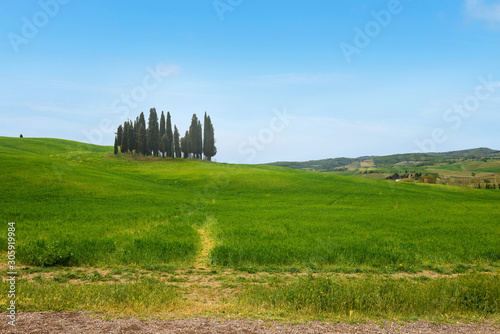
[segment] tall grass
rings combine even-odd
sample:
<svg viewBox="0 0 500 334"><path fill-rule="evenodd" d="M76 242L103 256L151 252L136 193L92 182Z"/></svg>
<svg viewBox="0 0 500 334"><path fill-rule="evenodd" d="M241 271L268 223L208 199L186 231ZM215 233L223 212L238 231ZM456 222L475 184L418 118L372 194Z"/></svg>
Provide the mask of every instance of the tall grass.
<svg viewBox="0 0 500 334"><path fill-rule="evenodd" d="M407 318L433 318L459 317L463 318L478 316L487 318L500 312L500 277L490 275L467 275L458 277L418 281L404 278L400 279L379 277L347 278L335 278L315 277L300 278L289 284L254 285L247 287L246 291L240 296L240 303L262 312L269 312L274 315L283 314L290 316L297 315L305 315L323 317L348 316L354 314L364 317Z"/></svg>
<svg viewBox="0 0 500 334"><path fill-rule="evenodd" d="M500 218L499 193L487 193L476 190L414 184L397 184L376 180L366 180L294 171L270 170L266 166L258 178L250 174L241 176L233 183L229 192L246 189L246 193L239 194L238 198L224 198L226 208L237 206L238 210L226 210L218 216L215 234L219 242L212 254L213 262L223 265L262 265L279 264L286 265L315 263L321 265L353 266L366 265L377 267L420 267L430 264L473 263L498 263L500 252L500 230L497 225Z"/></svg>
<svg viewBox="0 0 500 334"><path fill-rule="evenodd" d="M144 278L139 281L127 284L113 284L109 283L95 284L73 284L63 285L50 280L44 280L40 282L23 282L17 285L16 307L24 312L43 311L83 311L117 313L124 315L148 315L171 311L181 302L181 296L177 288L166 283L152 278ZM4 281L0 285L3 291L8 291L8 282ZM7 306L8 300L3 298L0 306Z"/></svg>
<svg viewBox="0 0 500 334"><path fill-rule="evenodd" d="M37 265L73 265L136 264L191 263L200 249L200 238L197 230L207 218L214 221L211 227L215 241L210 256L213 264L227 266L336 266L390 268L406 271L442 265L475 264L498 266L500 262L500 192L421 184L398 184L390 182L307 172L267 166L237 166L173 159L132 158L124 155L113 156L111 147L101 147L60 140L0 137L1 200L0 221L16 221L17 260L23 263ZM7 250L6 233L0 233L0 250Z"/></svg>

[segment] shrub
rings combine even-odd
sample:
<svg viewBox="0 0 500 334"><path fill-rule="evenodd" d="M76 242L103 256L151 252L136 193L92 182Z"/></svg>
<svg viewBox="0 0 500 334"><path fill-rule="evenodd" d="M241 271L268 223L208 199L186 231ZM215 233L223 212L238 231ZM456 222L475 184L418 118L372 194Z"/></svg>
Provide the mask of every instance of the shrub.
<svg viewBox="0 0 500 334"><path fill-rule="evenodd" d="M419 182L435 184L436 182L436 177L432 175L423 175L419 179L418 178Z"/></svg>

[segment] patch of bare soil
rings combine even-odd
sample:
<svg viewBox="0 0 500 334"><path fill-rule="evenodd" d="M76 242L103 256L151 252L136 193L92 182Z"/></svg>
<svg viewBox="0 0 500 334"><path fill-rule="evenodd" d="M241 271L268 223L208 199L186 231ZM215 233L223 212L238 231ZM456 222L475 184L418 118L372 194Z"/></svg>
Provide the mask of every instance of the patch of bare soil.
<svg viewBox="0 0 500 334"><path fill-rule="evenodd" d="M350 333L411 334L415 333L424 334L436 333L445 334L457 334L461 333L474 334L482 333L487 334L500 333L500 328L499 324L480 323L458 324L433 324L426 322L418 322L401 325L393 322L385 322L381 325L372 323L351 325L343 323L333 324L314 322L299 325L278 323L260 320L228 320L199 318L182 320L160 320L142 321L138 319L122 319L104 320L85 313L72 313L68 312L56 313L40 312L42 313L19 313L15 328L7 323L5 313L1 314L0 333L82 333L86 334L115 333L181 333L185 334L196 333L262 333L266 334L285 333L303 333L307 334L320 333Z"/></svg>

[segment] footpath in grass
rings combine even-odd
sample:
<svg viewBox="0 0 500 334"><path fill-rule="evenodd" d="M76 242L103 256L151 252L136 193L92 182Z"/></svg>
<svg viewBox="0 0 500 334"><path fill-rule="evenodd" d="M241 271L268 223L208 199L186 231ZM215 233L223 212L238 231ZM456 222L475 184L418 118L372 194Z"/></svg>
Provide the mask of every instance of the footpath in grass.
<svg viewBox="0 0 500 334"><path fill-rule="evenodd" d="M143 307L149 314L195 314L270 315L278 317L333 318L358 314L362 317L429 318L498 319L498 270L500 262L500 192L438 185L405 184L293 170L269 166L229 165L179 159L145 158L110 154L112 149L53 139L0 138L1 221L16 222L16 262L28 267L19 278L20 307L26 310L77 310L133 314ZM0 249L6 258L7 236L0 234ZM380 307L384 301L394 301L393 306ZM444 307L432 302L433 295ZM332 301L345 306L336 309ZM402 306L407 313L395 311ZM369 304L380 305L370 309Z"/></svg>
<svg viewBox="0 0 500 334"><path fill-rule="evenodd" d="M213 245L207 256L213 264L232 267L296 266L300 268L317 267L371 267L375 270L404 271L412 272L449 265L498 265L500 258L500 192L438 185L406 184L322 174L267 166L249 166L218 164L187 160L114 156L103 148L60 140L0 138L0 166L4 172L0 177L3 188L0 197L3 204L0 216L4 222L16 221L18 246L17 261L32 265L46 265L92 266L140 264L193 264L200 253L209 248L202 246L207 218L214 220L209 229ZM7 250L6 236L0 234L0 249Z"/></svg>
<svg viewBox="0 0 500 334"><path fill-rule="evenodd" d="M337 321L366 321L379 319L412 321L416 319L443 322L452 321L499 322L500 280L498 275L471 271L465 274L439 275L428 273L383 275L298 272L293 273L275 272L257 272L253 273L216 267L186 268L179 269L171 267L144 268L47 268L33 267L21 269L18 284L18 309L25 312L48 311L85 311L114 316L164 317L175 318L206 317L239 318L252 317L285 321L308 321L312 320ZM4 281L0 287L8 289L8 282ZM2 299L0 307L7 306Z"/></svg>

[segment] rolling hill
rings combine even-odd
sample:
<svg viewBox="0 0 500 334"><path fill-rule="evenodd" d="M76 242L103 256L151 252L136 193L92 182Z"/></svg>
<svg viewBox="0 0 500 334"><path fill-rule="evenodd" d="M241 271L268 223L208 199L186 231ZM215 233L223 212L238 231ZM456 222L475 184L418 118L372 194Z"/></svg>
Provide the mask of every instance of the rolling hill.
<svg viewBox="0 0 500 334"><path fill-rule="evenodd" d="M500 151L494 150L487 148L477 148L464 150L439 153L417 153L397 154L385 156L366 156L355 158L336 158L330 159L314 160L303 162L279 162L269 163L268 165L287 167L291 168L325 172L330 172L337 171L341 168L347 168L351 165L355 165L362 168L361 163L367 161L373 162L368 166L374 169L392 169L411 168L434 165L441 163L447 163L454 162L465 159L472 160L476 160L491 159L500 160Z"/></svg>
<svg viewBox="0 0 500 334"><path fill-rule="evenodd" d="M52 256L64 259L64 264L89 265L193 261L200 248L200 227L209 228L214 237L214 245L209 254L211 263L227 266L252 265L306 265L312 263L329 266L394 266L403 263L411 267L429 264L457 262L497 261L500 256L500 232L497 228L500 192L489 192L412 184L399 185L382 181L314 173L271 166L226 165L179 159L144 158L110 154L110 148L52 139L0 138L0 150L2 174L2 220L16 221L19 227L19 259L29 264L42 264ZM57 243L61 254L50 254L50 247ZM0 237L0 244L5 250L6 238Z"/></svg>
<svg viewBox="0 0 500 334"><path fill-rule="evenodd" d="M1 222L16 222L16 260L24 269L20 307L26 310L82 310L119 312L145 310L156 314L183 305L191 311L202 309L219 316L221 309L239 314L243 310L260 310L260 306L287 295L281 302L284 317L295 317L299 311L312 317L333 312L333 308L316 309L323 292L330 296L325 305L345 305L367 316L379 314L372 299L389 300L399 293L402 301L412 300L426 306L425 310L396 304L384 314L426 315L436 313L440 305L428 302L436 293L456 298L454 287L474 285L485 289L484 301L498 300L499 287L497 274L500 263L500 191L492 191L416 183L400 183L313 172L274 166L234 165L179 159L168 159L112 154L112 147L103 147L62 140L0 137ZM380 277L350 281L331 277L337 274L376 275L465 273L476 272L471 278L445 278L441 281L422 279L421 297L407 297L414 284ZM478 314L475 306L458 302L439 310L464 317ZM384 288L375 295L366 296L367 304L348 304L361 291L372 291L374 284ZM0 234L0 248L5 259L7 248L7 233ZM126 281L113 287L99 282ZM200 283L201 278L215 276L209 283ZM304 280L303 273L319 275ZM300 299L305 295L316 296L320 299ZM339 295L337 288L354 294ZM261 297L263 304L254 304ZM240 277L235 272L247 273Z"/></svg>

